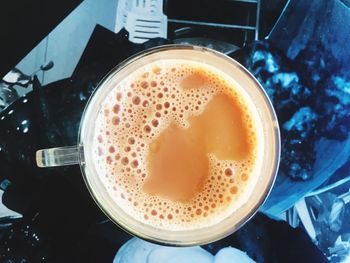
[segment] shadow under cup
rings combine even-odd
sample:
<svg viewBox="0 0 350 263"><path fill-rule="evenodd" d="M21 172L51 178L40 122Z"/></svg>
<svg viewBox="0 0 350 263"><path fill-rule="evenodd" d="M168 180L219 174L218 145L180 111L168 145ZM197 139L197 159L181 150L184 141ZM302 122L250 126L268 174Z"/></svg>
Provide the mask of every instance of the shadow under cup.
<svg viewBox="0 0 350 263"><path fill-rule="evenodd" d="M265 92L255 78L242 66L232 59L216 51L202 47L177 45L168 45L147 50L136 55L123 62L111 71L101 82L89 101L85 108L80 127L77 146L72 153L77 158L68 164L79 163L86 184L94 200L105 214L115 223L128 232L143 239L166 245L185 246L205 244L221 239L234 232L251 218L257 211L267 197L272 187L277 171L280 153L280 141L278 123L274 110ZM103 101L115 85L137 69L152 62L165 59L180 59L204 63L214 67L230 76L247 93L257 110L263 129L263 138L262 142L263 148L261 169L256 183L257 189L253 190L247 202L229 216L216 224L206 227L180 231L176 230L165 230L153 227L137 220L122 210L109 194L98 174L93 157L93 141L95 129L94 125ZM50 166L45 164L41 166Z"/></svg>

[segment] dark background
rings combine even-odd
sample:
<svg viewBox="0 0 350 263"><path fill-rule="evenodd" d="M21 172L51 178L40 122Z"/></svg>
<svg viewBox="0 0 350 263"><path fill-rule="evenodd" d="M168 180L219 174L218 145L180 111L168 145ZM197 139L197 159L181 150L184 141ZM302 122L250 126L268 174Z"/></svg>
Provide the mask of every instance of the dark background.
<svg viewBox="0 0 350 263"><path fill-rule="evenodd" d="M83 1L81 0L57 0L53 1L41 0L28 0L24 1L20 0L6 0L0 2L0 76L3 76L11 69L77 6ZM169 18L203 20L203 16L208 22L212 21L224 23L236 22L242 16L246 15L246 13L237 12L231 13L233 8L239 10L241 4L225 0L214 1L208 0L166 0L164 8ZM270 31L281 12L287 0L261 0L261 15L260 38L264 38ZM254 21L253 15L249 20ZM172 25L169 25L170 30Z"/></svg>

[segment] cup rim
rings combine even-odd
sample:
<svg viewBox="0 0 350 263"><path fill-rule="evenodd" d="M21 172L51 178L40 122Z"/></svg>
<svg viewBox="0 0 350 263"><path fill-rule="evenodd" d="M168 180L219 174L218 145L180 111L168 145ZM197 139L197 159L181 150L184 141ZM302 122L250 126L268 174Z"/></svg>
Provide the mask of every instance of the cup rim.
<svg viewBox="0 0 350 263"><path fill-rule="evenodd" d="M84 168L85 162L84 152L82 150L81 162L80 167L83 178L87 188L94 201L101 210L112 222L125 231L132 235L153 243L164 245L177 246L184 246L203 245L220 240L230 235L239 229L253 217L264 203L271 192L276 179L277 174L280 161L281 146L280 131L276 114L272 104L266 92L256 78L241 64L232 58L220 52L206 47L183 44L167 44L144 50L129 57L118 64L113 68L102 78L89 98L82 114L78 135L78 144L81 146L85 145L82 131L89 107L98 90L106 83L114 77L114 75L132 63L145 56L164 51L173 50L173 49L184 50L204 51L215 55L224 60L228 61L236 67L251 80L254 82L257 90L262 96L267 107L269 115L274 123L273 127L274 135L275 149L274 164L273 164L270 177L266 187L262 192L258 201L251 210L230 228L220 235L221 236L210 237L204 240L191 242L181 242L178 240L175 241L163 239L155 239L148 235L135 231L127 225L117 220L104 206L99 200L97 192L91 185L88 179ZM193 229L192 232L199 229ZM149 227L156 228L151 226Z"/></svg>

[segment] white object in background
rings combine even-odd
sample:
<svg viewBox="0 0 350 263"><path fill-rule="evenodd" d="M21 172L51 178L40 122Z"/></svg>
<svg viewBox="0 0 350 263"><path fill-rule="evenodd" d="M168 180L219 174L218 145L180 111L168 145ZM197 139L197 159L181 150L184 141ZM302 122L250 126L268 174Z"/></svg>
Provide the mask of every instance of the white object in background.
<svg viewBox="0 0 350 263"><path fill-rule="evenodd" d="M306 231L311 238L312 240L316 240L316 231L308 209L305 200L305 198L303 198L295 204L295 207L301 221L306 230Z"/></svg>
<svg viewBox="0 0 350 263"><path fill-rule="evenodd" d="M4 192L1 189L0 191L0 218L6 217L15 218L21 218L22 216L22 215L14 211L9 209L4 205L2 203L2 197Z"/></svg>
<svg viewBox="0 0 350 263"><path fill-rule="evenodd" d="M159 37L163 38L167 38L167 17L163 13L163 0L119 0L117 8L117 14L116 21L115 32L119 32L123 27L129 32L129 41L136 43L143 43L150 39Z"/></svg>
<svg viewBox="0 0 350 263"><path fill-rule="evenodd" d="M131 5L132 1L128 0L118 0L116 17L115 30L115 32L119 32L126 24L127 18L128 13L131 11Z"/></svg>
<svg viewBox="0 0 350 263"><path fill-rule="evenodd" d="M195 247L189 247L183 248L162 246L147 242L142 240L138 238L132 238L119 249L117 254L113 261L113 263L179 263L191 263L195 262L208 263L213 263L213 257L210 253L203 249L197 246Z"/></svg>
<svg viewBox="0 0 350 263"><path fill-rule="evenodd" d="M188 247L166 247L164 246L153 250L149 255L147 259L147 263L192 263L196 262L205 263L213 263L213 255L209 253L209 252L198 246Z"/></svg>
<svg viewBox="0 0 350 263"><path fill-rule="evenodd" d="M116 256L113 261L113 263L145 263L147 260L148 255L152 252L151 251L160 246L155 244L144 241L138 238L132 238L121 247L118 251Z"/></svg>
<svg viewBox="0 0 350 263"><path fill-rule="evenodd" d="M214 263L255 263L255 261L250 258L246 253L238 249L230 247L225 247L227 248L224 248L219 251L218 252L215 257Z"/></svg>
<svg viewBox="0 0 350 263"><path fill-rule="evenodd" d="M198 262L203 263L255 263L245 252L231 247L222 248L214 257L211 253L198 246L188 247L171 247L158 245L147 242L137 238L132 238L119 249L115 258L114 257L113 263L194 263Z"/></svg>

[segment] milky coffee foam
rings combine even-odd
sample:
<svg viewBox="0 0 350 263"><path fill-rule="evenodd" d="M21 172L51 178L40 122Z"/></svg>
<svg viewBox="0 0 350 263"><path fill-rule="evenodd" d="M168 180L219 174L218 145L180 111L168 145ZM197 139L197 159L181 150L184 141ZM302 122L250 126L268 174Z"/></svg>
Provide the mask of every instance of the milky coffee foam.
<svg viewBox="0 0 350 263"><path fill-rule="evenodd" d="M115 202L119 206L129 215L142 222L158 228L170 230L182 230L206 227L217 223L226 218L245 203L256 185L259 174L263 144L262 126L256 110L245 91L228 76L215 68L202 63L176 59L164 59L146 65L133 72L125 79L113 87L101 106L95 127L93 147L94 151L93 157L97 171L108 192ZM251 153L243 159L237 160L221 160L212 153L208 153L209 172L201 188L188 200L176 200L163 195L151 194L144 189L150 175L147 162L150 151L150 145L165 131L173 124L182 129L189 129L191 119L202 115L210 101L221 94L227 94L239 104L242 110L245 124L248 128L249 140L253 145ZM215 130L215 126L209 129Z"/></svg>

